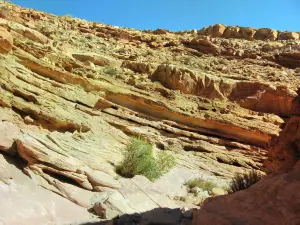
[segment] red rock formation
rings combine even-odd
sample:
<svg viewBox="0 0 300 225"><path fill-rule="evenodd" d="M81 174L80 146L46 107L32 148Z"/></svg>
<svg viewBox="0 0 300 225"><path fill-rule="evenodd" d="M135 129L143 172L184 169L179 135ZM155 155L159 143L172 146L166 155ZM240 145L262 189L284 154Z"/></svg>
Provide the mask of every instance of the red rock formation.
<svg viewBox="0 0 300 225"><path fill-rule="evenodd" d="M268 152L268 159L265 163L270 172L287 171L291 170L298 162L298 166L300 169L300 117L292 117L285 125L284 129L281 132L279 137L273 137L269 143Z"/></svg>

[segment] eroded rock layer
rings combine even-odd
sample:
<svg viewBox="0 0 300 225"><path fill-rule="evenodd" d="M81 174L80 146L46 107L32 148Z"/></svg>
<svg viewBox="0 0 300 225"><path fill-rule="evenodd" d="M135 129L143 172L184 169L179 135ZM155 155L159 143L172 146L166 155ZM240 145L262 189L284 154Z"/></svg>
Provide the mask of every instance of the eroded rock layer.
<svg viewBox="0 0 300 225"><path fill-rule="evenodd" d="M273 173L264 178L256 184L245 190L237 192L231 195L217 197L206 201L201 209L195 213L194 217L193 224L235 224L237 220L242 224L298 224L300 220L299 210L300 198L299 194L300 182L299 131L299 127L300 117L292 117L285 126L279 137L274 137L270 142L268 150L268 159L265 163L269 171Z"/></svg>
<svg viewBox="0 0 300 225"><path fill-rule="evenodd" d="M115 27L68 17L60 17L19 7L8 3L0 3L7 10L0 20L0 156L13 157L24 162L19 168L36 184L74 202L74 211L78 205L85 209L93 207L92 200L99 193L95 210L108 205L121 204L114 212L122 213L141 212L158 207L176 208L182 204L177 197L185 193L181 186L191 177L199 175L222 185L227 183L236 172L243 172L253 169L265 171L264 161L275 149L267 153L267 146L270 140L278 136L285 121L299 112L299 101L297 93L299 82L299 42L297 33L280 33L270 30L258 30L215 26L208 31L174 33L166 30L144 31ZM139 176L131 180L119 179L114 167L122 160L122 150L131 136L141 136L153 144L156 151L166 151L175 156L177 164L173 170L154 184ZM268 159L280 161L278 154ZM290 151L285 160L290 163L289 154L298 154ZM147 202L147 206L142 206L140 202ZM4 183L5 189L11 184ZM288 178L282 178L285 183Z"/></svg>

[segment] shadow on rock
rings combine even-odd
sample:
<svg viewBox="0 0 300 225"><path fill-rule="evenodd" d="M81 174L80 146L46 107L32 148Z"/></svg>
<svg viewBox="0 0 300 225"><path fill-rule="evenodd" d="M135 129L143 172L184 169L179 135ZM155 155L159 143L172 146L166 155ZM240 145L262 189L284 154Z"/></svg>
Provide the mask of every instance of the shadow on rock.
<svg viewBox="0 0 300 225"><path fill-rule="evenodd" d="M135 224L144 225L189 225L192 223L193 212L192 210L188 210L184 212L178 208L177 209L163 208L155 208L155 209L143 213L127 214L113 218L115 219L99 222L92 222L82 223L79 225L131 225Z"/></svg>

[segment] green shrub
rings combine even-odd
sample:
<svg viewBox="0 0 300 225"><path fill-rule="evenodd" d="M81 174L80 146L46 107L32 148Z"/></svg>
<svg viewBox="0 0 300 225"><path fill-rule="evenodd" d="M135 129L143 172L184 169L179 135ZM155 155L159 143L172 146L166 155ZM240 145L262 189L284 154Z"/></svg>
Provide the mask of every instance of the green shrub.
<svg viewBox="0 0 300 225"><path fill-rule="evenodd" d="M186 182L185 185L187 185L189 189L194 189L192 188L198 187L205 191L211 192L213 188L218 187L214 183L210 181L206 181L201 178L195 178L197 179L192 179Z"/></svg>
<svg viewBox="0 0 300 225"><path fill-rule="evenodd" d="M154 158L153 153L153 146L144 140L137 138L132 138L130 142L126 147L124 154L124 160L118 165L116 170L119 175L130 178L136 175L143 175L152 181L158 178L165 173L169 171L169 169L175 166L175 158L172 156L164 152L158 154L156 158Z"/></svg>
<svg viewBox="0 0 300 225"><path fill-rule="evenodd" d="M229 185L227 192L230 194L234 193L238 191L243 190L248 188L259 181L262 177L257 171L253 170L248 173L242 174L236 174Z"/></svg>
<svg viewBox="0 0 300 225"><path fill-rule="evenodd" d="M117 76L118 74L118 70L112 67L105 67L103 70L103 72L112 76Z"/></svg>

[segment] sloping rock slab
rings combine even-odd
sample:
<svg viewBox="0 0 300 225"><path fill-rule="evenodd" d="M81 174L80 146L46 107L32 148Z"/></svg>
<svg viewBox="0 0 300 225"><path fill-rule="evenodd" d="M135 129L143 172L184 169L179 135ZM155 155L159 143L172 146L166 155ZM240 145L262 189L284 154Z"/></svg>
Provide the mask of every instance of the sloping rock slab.
<svg viewBox="0 0 300 225"><path fill-rule="evenodd" d="M86 209L79 206L67 200L52 192L46 190L36 185L33 180L32 180L24 174L16 167L12 164L17 164L17 163L8 158L7 158L0 154L0 194L1 198L0 205L0 224L11 225L45 224L69 224L78 221L89 220L89 214Z"/></svg>

